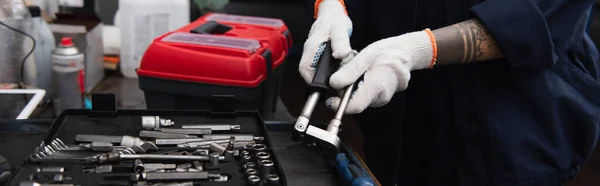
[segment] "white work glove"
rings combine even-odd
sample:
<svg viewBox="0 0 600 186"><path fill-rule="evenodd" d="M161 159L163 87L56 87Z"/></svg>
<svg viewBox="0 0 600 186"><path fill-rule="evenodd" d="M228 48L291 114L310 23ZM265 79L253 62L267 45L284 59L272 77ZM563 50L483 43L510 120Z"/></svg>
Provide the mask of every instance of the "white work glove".
<svg viewBox="0 0 600 186"><path fill-rule="evenodd" d="M349 36L352 31L352 23L349 17L346 15L345 8L338 0L325 0L320 3L317 15L319 15L310 30L308 38L305 43L299 66L299 71L301 75L307 83L311 82L316 71L316 66L325 47L325 42L330 41L333 53L333 57L337 59L342 59L347 61L353 57L357 51L353 51L350 45Z"/></svg>
<svg viewBox="0 0 600 186"><path fill-rule="evenodd" d="M344 63L342 67L330 77L330 86L338 90L341 90L353 83L364 74L364 79L358 83L358 88L353 93L345 113L350 114L360 113L368 107L379 107L387 104L395 93L406 89L410 78L410 71L429 68L432 63L434 45L432 44L432 40L426 31L418 31L380 40L371 44L365 48L352 59L348 63ZM333 97L326 100L326 105L337 111L340 101L340 97Z"/></svg>

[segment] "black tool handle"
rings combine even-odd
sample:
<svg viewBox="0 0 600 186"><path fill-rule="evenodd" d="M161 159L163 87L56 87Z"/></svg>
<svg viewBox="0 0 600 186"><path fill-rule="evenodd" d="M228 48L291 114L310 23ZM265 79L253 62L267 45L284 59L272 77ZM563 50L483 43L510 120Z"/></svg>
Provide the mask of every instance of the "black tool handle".
<svg viewBox="0 0 600 186"><path fill-rule="evenodd" d="M307 94L308 95L314 92L319 92L321 96L320 97L321 99L325 99L325 94L329 86L329 79L332 74L339 64L339 63L332 55L332 50L330 42L327 42L324 48L321 56L317 65L315 74L312 81L309 85L308 89Z"/></svg>

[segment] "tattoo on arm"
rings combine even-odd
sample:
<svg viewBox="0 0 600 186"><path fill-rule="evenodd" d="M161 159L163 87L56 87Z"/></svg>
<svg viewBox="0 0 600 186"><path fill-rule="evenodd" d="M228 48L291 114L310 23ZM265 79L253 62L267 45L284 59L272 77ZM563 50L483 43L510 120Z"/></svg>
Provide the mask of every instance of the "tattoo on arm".
<svg viewBox="0 0 600 186"><path fill-rule="evenodd" d="M502 58L502 55L492 37L485 27L476 19L469 19L469 20L439 29L434 30L433 32L436 38L438 49L438 53L437 64L448 64L465 63Z"/></svg>

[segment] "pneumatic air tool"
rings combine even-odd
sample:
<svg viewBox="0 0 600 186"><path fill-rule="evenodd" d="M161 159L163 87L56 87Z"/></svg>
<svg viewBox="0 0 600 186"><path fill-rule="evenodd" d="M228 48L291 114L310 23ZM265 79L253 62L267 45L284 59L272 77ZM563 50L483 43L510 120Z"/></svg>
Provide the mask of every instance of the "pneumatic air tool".
<svg viewBox="0 0 600 186"><path fill-rule="evenodd" d="M327 42L317 65L317 69L312 81L309 85L307 92L307 100L300 115L295 123L293 136L294 140L301 141L307 144L315 147L327 155L334 156L338 153L341 141L337 134L341 131L341 120L348 105L354 85L346 87L339 106L333 119L331 120L326 128L321 128L310 124L310 118L317 103L324 100L325 93L327 92L329 82L329 78L338 65L339 63L332 55L332 50L329 42Z"/></svg>

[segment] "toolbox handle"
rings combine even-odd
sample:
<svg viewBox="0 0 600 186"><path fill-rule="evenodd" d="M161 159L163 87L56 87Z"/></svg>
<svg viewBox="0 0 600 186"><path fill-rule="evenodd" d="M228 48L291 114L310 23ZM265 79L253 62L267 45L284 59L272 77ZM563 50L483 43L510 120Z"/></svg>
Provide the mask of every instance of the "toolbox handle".
<svg viewBox="0 0 600 186"><path fill-rule="evenodd" d="M221 24L215 21L209 21L191 30L192 33L203 34L223 34L227 32L233 28L232 26Z"/></svg>

